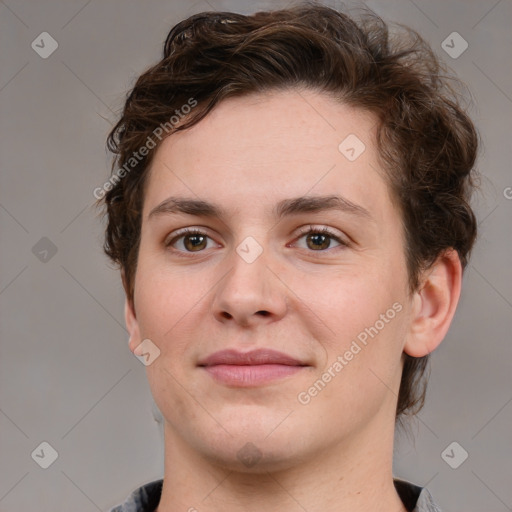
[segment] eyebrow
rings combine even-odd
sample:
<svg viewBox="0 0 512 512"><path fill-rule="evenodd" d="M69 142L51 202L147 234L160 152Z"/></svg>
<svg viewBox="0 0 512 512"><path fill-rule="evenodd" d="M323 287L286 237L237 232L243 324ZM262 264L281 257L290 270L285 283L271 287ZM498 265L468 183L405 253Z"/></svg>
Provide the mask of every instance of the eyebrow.
<svg viewBox="0 0 512 512"><path fill-rule="evenodd" d="M339 195L329 195L327 196L305 196L287 199L281 201L273 208L273 214L278 220L284 217L304 213L311 213L332 210L338 211L369 220L374 221L369 211L363 207ZM171 196L152 209L148 216L148 220L154 217L166 214L177 214L181 213L191 215L222 219L230 217L221 206L207 201L181 197L173 197Z"/></svg>

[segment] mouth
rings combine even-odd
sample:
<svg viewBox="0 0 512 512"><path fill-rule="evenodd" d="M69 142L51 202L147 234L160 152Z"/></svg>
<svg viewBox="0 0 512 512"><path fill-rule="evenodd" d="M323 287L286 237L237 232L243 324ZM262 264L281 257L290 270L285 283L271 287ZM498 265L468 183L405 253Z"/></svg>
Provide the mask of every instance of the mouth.
<svg viewBox="0 0 512 512"><path fill-rule="evenodd" d="M259 349L244 353L229 349L214 353L199 362L198 366L206 371L218 382L228 386L239 387L254 387L266 384L295 374L308 367L309 365L281 352L269 349Z"/></svg>

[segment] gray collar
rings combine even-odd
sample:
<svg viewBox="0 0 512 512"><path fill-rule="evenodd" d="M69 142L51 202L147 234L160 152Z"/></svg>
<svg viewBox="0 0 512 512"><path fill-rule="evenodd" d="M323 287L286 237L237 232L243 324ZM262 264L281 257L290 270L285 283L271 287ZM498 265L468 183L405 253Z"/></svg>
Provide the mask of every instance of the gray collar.
<svg viewBox="0 0 512 512"><path fill-rule="evenodd" d="M154 512L157 507L160 500L162 490L163 480L157 480L146 484L132 492L123 504L117 506L111 509L110 512ZM441 512L441 510L435 503L431 495L427 489L418 486L402 479L394 478L394 484L398 494L409 512Z"/></svg>

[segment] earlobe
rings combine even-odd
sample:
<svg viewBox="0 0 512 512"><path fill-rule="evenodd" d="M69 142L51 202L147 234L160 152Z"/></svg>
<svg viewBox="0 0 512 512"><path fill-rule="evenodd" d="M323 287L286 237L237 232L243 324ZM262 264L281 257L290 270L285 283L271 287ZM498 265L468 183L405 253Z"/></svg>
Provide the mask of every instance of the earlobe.
<svg viewBox="0 0 512 512"><path fill-rule="evenodd" d="M404 346L404 352L413 357L422 357L430 353L438 347L444 338L453 319L460 295L462 274L462 268L458 254L454 249L449 249L438 257L435 263L426 271L419 289L415 292L411 322L406 342Z"/></svg>

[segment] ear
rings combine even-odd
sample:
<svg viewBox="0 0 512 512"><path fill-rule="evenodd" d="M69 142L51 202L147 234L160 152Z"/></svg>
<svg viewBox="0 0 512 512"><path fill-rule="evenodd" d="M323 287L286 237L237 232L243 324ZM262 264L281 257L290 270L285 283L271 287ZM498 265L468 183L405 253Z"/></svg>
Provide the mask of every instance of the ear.
<svg viewBox="0 0 512 512"><path fill-rule="evenodd" d="M129 347L132 352L139 346L141 342L140 331L134 308L133 301L126 297L125 302L125 307L124 309L126 326L128 330L130 338L129 339Z"/></svg>
<svg viewBox="0 0 512 512"><path fill-rule="evenodd" d="M124 268L121 268L121 276L123 287L125 291L125 303L124 310L125 324L129 333L129 347L132 352L134 352L135 348L140 345L141 341L139 325L136 316L134 304L134 300L130 298L129 289Z"/></svg>
<svg viewBox="0 0 512 512"><path fill-rule="evenodd" d="M432 267L427 270L422 278L420 288L414 293L411 323L404 348L404 352L413 357L423 357L437 348L445 337L454 316L460 295L462 275L462 268L458 254L454 249L449 249L440 255Z"/></svg>

